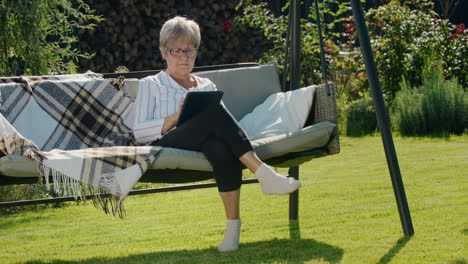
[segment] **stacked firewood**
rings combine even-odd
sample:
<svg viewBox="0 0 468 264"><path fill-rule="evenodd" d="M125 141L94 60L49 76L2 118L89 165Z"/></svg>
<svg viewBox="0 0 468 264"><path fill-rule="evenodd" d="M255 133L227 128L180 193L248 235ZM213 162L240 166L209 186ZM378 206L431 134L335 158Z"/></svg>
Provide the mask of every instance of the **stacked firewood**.
<svg viewBox="0 0 468 264"><path fill-rule="evenodd" d="M118 66L125 66L131 71L159 69L165 66L159 52L159 32L162 25L166 20L177 15L185 15L185 8L184 1L168 0L163 1L151 0L85 0L97 14L102 15L105 21L101 22L94 31L80 32L80 50L96 54L92 59L81 59L80 64L80 71L91 70L95 72L114 72ZM238 1L227 1L206 0L202 1L190 1L189 17L192 18L200 24L202 40L196 64L199 66L254 61L261 57L263 50L269 49L269 44L261 32L257 30L242 30L235 27L234 18L241 12L234 10Z"/></svg>

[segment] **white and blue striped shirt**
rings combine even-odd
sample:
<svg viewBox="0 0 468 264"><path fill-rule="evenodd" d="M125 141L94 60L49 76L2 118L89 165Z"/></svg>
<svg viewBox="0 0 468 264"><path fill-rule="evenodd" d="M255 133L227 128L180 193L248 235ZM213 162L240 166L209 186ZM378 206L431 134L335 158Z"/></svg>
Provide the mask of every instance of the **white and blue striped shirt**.
<svg viewBox="0 0 468 264"><path fill-rule="evenodd" d="M176 82L170 75L163 71L153 76L146 77L140 81L137 98L135 104L135 122L133 128L133 132L137 142L143 144L149 143L161 137L161 132L165 118L173 114L177 111L180 102L186 95L189 91ZM194 76L197 83L196 87L190 89L190 91L216 91L216 85L206 78Z"/></svg>

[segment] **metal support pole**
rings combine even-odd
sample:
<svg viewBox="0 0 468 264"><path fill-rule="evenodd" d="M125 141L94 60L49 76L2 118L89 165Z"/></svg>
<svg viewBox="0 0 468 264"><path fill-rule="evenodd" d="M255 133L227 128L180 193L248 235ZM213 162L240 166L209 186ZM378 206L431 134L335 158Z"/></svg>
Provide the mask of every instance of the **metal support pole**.
<svg viewBox="0 0 468 264"><path fill-rule="evenodd" d="M63 202L81 200L86 199L91 199L95 196L91 195L84 195L84 197L79 196L76 198L72 196L52 198L38 199L30 200L14 201L0 202L0 208L5 207L17 206L34 205L40 204L59 203ZM217 187L217 183L202 183L198 184L182 185L154 188L133 190L129 192L129 196L133 195L137 195L155 193L169 192L187 190L207 188ZM247 184L258 183L258 179L244 179L241 184ZM102 194L99 196L103 198L112 196L109 194Z"/></svg>
<svg viewBox="0 0 468 264"><path fill-rule="evenodd" d="M386 111L380 86L375 62L373 55L369 37L364 17L361 0L350 0L357 29L362 53L364 57L366 69L374 104L376 109L377 118L382 139L395 195L402 225L405 236L409 237L414 234L414 232L403 183L401 176L396 153L389 124L389 119Z"/></svg>
<svg viewBox="0 0 468 264"><path fill-rule="evenodd" d="M289 197L289 219L292 220L297 220L298 216L299 192L297 189L296 191L290 194ZM295 178L295 179L299 179L299 166L294 166L296 167L291 167L288 172L289 176Z"/></svg>
<svg viewBox="0 0 468 264"><path fill-rule="evenodd" d="M301 13L300 8L300 0L291 0L290 5L291 3L289 18L291 21L291 30L290 34L291 38L291 52L290 75L290 85L289 90L299 89L300 85L300 49L301 51L300 42L300 29L301 31L300 22ZM298 202L299 192L298 190L290 194L290 207L289 220L298 220ZM289 169L289 175L297 179L299 178L299 167L297 166Z"/></svg>
<svg viewBox="0 0 468 264"><path fill-rule="evenodd" d="M291 51L290 74L290 86L289 90L299 89L300 85L300 53L301 49L300 44L300 0L292 0L290 5L292 5L290 10L289 19L291 19Z"/></svg>
<svg viewBox="0 0 468 264"><path fill-rule="evenodd" d="M316 20L317 28L319 39L320 54L322 71L322 75L324 83L326 87L327 92L327 96L331 96L331 91L329 86L328 84L328 80L326 68L325 63L325 54L323 41L322 32L319 9L318 0L314 1L315 8Z"/></svg>
<svg viewBox="0 0 468 264"><path fill-rule="evenodd" d="M191 5L191 0L184 0L184 12L185 16L187 16L188 17L190 13Z"/></svg>

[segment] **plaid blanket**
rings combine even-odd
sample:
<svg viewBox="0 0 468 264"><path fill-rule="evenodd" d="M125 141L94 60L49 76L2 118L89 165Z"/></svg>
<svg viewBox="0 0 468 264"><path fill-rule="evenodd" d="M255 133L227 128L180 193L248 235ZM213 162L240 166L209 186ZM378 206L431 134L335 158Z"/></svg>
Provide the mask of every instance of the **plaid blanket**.
<svg viewBox="0 0 468 264"><path fill-rule="evenodd" d="M4 117L4 116L0 114L0 157L10 155L23 155L31 159L35 159L34 150L39 150L37 146L30 140L25 139Z"/></svg>
<svg viewBox="0 0 468 264"><path fill-rule="evenodd" d="M52 176L55 191L63 195L82 196L89 193L95 194L94 204L101 207L107 212L111 212L115 215L124 216L123 200L134 185L154 160L160 148L148 146L136 146L131 127L133 120L134 102L114 85L93 73L76 75L0 78L0 101L1 125L0 152L6 155L19 154L36 158L39 176L48 182ZM30 154L32 149L42 149L47 159L40 160ZM100 193L111 193L111 198L101 198Z"/></svg>

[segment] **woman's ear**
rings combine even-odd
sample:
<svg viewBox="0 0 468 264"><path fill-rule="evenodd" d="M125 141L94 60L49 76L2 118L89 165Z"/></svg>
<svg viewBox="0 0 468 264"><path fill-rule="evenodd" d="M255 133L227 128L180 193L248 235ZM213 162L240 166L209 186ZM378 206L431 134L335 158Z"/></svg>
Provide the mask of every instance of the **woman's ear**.
<svg viewBox="0 0 468 264"><path fill-rule="evenodd" d="M165 59L166 61L167 50L164 48L160 46L159 49L161 53L161 55L164 61Z"/></svg>

